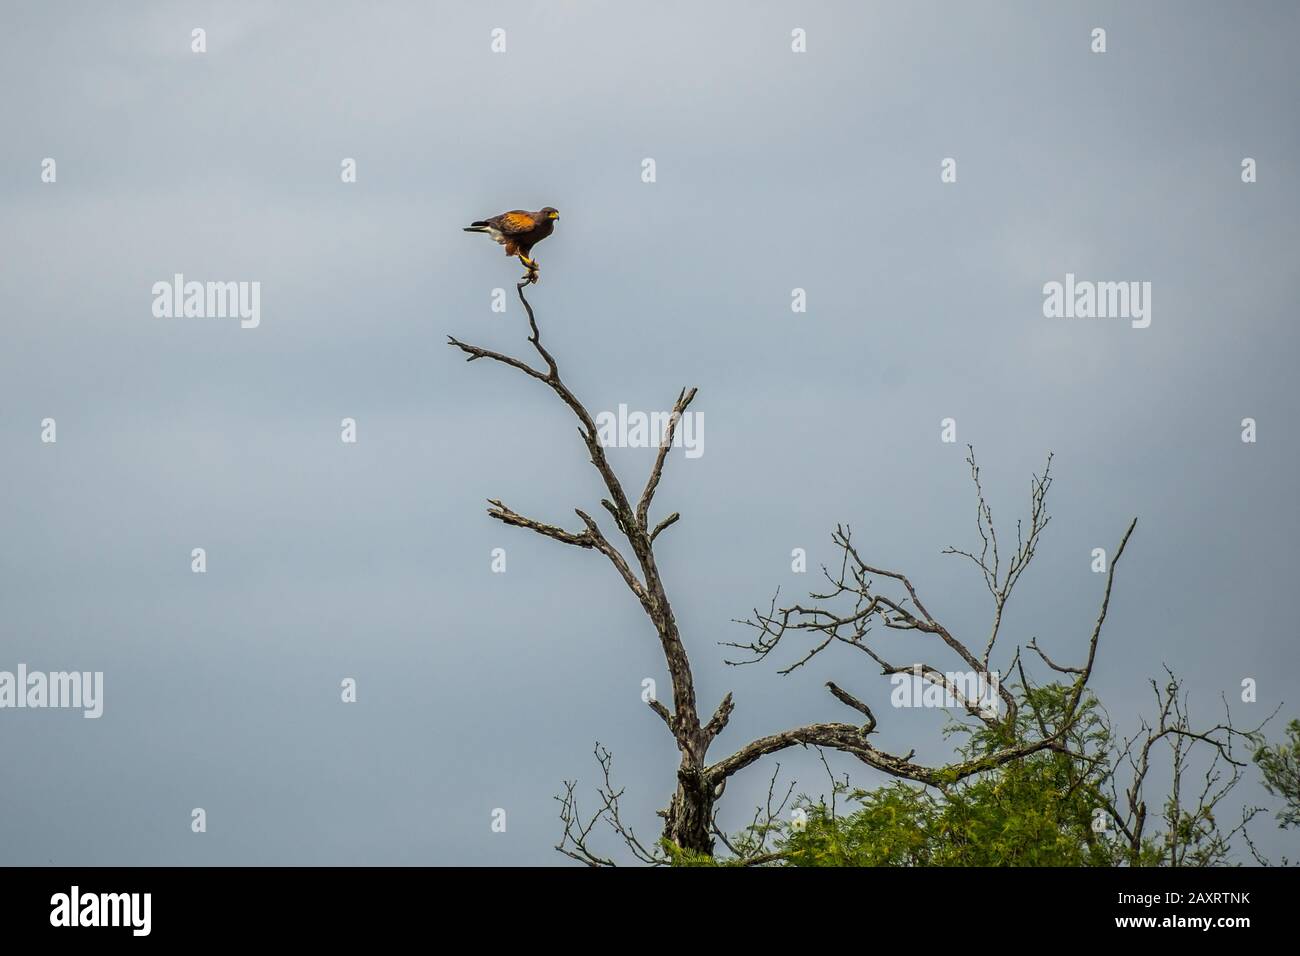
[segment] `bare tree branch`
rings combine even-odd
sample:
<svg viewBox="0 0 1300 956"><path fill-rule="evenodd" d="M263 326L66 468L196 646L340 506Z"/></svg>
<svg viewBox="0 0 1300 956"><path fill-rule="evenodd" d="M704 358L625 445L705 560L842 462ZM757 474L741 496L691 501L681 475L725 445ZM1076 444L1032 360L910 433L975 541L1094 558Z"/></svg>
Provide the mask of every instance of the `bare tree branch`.
<svg viewBox="0 0 1300 956"><path fill-rule="evenodd" d="M637 507L637 525L643 531L647 530L648 510L661 478L667 455L672 446L676 428L683 414L694 398L697 392L695 388L682 390L676 401L660 443L658 454Z"/></svg>
<svg viewBox="0 0 1300 956"><path fill-rule="evenodd" d="M1131 776L1121 798L1115 778L1111 780L1111 795L1105 806L1124 839L1127 863L1137 866L1159 862L1171 866L1205 866L1226 863L1234 837L1241 833L1252 853L1259 857L1245 828L1261 808L1244 808L1241 823L1224 833L1215 822L1215 811L1240 780L1246 763L1234 751L1251 742L1276 713L1276 709L1254 728L1240 731L1233 723L1227 701L1223 700L1224 718L1201 731L1193 727L1181 681L1166 667L1167 682L1163 688L1153 679L1150 683L1157 710L1154 725L1144 720L1138 732L1122 741L1116 762L1126 764ZM1150 814L1144 794L1152 769L1152 754L1162 744L1169 754L1170 790L1160 815L1165 830L1155 845L1146 835ZM1188 797L1186 778L1193 773L1193 754L1198 749L1208 754L1198 790Z"/></svg>
<svg viewBox="0 0 1300 956"><path fill-rule="evenodd" d="M547 366L544 374L524 361L451 338L448 343L469 355L469 361L487 357L544 383L569 407L579 422L579 434L609 494L601 503L611 515L640 572L640 576L585 511L575 509L587 532L577 534L525 518L495 501L488 513L496 519L541 533L562 542L600 551L614 566L643 607L659 638L673 688L673 711L665 722L672 731L682 755L678 791L670 807L665 834L684 848L711 853L712 841L708 831L709 797L701 791L704 754L711 739L724 726L730 706L706 728L700 726L692 670L652 551L654 537L678 519L673 514L649 531L648 512L660 481L677 423L697 393L694 388L680 390L655 461L635 509L604 452L593 416L562 380L557 361L544 346L532 307L523 292L528 280L517 283L517 293L527 312L530 330L529 341Z"/></svg>
<svg viewBox="0 0 1300 956"><path fill-rule="evenodd" d="M653 865L663 865L669 862L664 853L647 849L636 836L632 829L622 822L619 805L624 789L615 789L612 783L612 754L597 742L594 754L602 770L603 782L597 790L601 806L592 816L584 820L578 808L575 782L566 781L564 793L554 798L561 803L560 817L564 827L560 843L554 849L591 867L612 867L616 865L612 859L598 855L589 848L588 841L597 824L603 821L618 835L638 861Z"/></svg>
<svg viewBox="0 0 1300 956"><path fill-rule="evenodd" d="M531 530L564 543L584 548L593 548L596 544L588 531L578 534L567 532L560 528L527 518L513 511L497 499L488 499L491 506L487 513L506 524Z"/></svg>

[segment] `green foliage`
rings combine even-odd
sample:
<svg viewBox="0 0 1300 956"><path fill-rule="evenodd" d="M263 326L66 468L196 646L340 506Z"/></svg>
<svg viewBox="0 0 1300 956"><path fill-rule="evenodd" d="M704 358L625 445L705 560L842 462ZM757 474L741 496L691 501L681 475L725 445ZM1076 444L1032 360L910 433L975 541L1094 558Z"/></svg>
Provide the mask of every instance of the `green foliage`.
<svg viewBox="0 0 1300 956"><path fill-rule="evenodd" d="M1094 810L1105 805L1102 789L1111 771L1106 756L1111 735L1097 713L1095 698L1082 703L1079 718L1067 737L1073 752L1100 754L1091 764L1060 752L1046 750L935 789L898 781L870 791L850 790L845 783L835 782L829 806L824 797L809 808L807 826L800 832L787 827L776 842L791 866L1104 866L1116 863L1116 852L1103 836L1093 831ZM1039 716L1049 725L1065 711L1071 688L1052 685L1025 693L1014 727L1007 722L994 728L981 724L953 724L950 733L965 737L958 749L966 760L997 752L1037 728ZM855 808L841 816L834 807L845 796Z"/></svg>
<svg viewBox="0 0 1300 956"><path fill-rule="evenodd" d="M1293 826L1300 826L1300 720L1293 719L1287 726L1284 741L1271 746L1262 743L1254 752L1253 759L1262 772L1265 787L1270 794L1283 800L1285 807L1276 815L1283 829Z"/></svg>
<svg viewBox="0 0 1300 956"><path fill-rule="evenodd" d="M1017 714L992 725L971 720L950 722L946 735L958 738L957 759L932 787L899 780L865 791L832 776L830 792L814 800L800 794L801 821L786 821L769 806L745 831L724 841L734 857L718 864L816 866L1082 867L1087 866L1222 866L1234 862L1234 842L1260 808L1244 808L1240 823L1223 825L1215 817L1221 800L1240 780L1241 769L1226 749L1233 733L1249 742L1268 791L1285 803L1278 817L1283 827L1300 826L1300 719L1289 722L1283 742L1268 746L1259 732L1219 727L1206 734L1192 731L1177 700L1178 683L1170 677L1158 727L1143 723L1143 733L1127 740L1113 736L1097 698L1086 692L1069 719L1074 686L1015 687ZM1156 743L1167 746L1172 772L1170 788L1149 814L1141 790L1148 771L1148 750ZM1056 745L958 778L959 771L1009 748L1055 737L1059 727L1065 729ZM1206 743L1205 773L1192 775L1187 750L1193 742ZM683 865L708 865L707 858L685 860L678 854L673 861ZM1256 861L1265 862L1244 835Z"/></svg>
<svg viewBox="0 0 1300 956"><path fill-rule="evenodd" d="M660 839L659 844L663 850L670 865L676 867L715 867L729 865L730 861L723 859L719 859L707 854L697 853L683 849L669 839Z"/></svg>

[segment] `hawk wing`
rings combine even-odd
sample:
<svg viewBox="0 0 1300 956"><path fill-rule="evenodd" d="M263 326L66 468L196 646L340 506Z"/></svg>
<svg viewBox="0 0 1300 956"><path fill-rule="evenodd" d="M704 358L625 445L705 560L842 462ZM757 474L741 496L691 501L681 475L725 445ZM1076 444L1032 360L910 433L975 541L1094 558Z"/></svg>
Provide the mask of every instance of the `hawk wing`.
<svg viewBox="0 0 1300 956"><path fill-rule="evenodd" d="M498 227L503 234L509 236L529 232L536 228L538 223L530 214L524 211L517 210L502 214L496 220Z"/></svg>

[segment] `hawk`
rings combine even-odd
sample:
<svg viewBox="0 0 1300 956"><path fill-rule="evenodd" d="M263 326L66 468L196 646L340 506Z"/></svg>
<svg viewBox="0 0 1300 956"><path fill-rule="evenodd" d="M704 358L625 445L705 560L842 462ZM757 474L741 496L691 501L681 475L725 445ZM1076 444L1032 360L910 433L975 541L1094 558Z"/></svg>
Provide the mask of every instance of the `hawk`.
<svg viewBox="0 0 1300 956"><path fill-rule="evenodd" d="M548 206L536 212L513 210L487 219L474 222L463 230L469 232L485 233L504 247L507 256L517 256L528 271L523 280L536 283L538 276L538 263L530 257L533 246L551 234L560 213L553 207Z"/></svg>

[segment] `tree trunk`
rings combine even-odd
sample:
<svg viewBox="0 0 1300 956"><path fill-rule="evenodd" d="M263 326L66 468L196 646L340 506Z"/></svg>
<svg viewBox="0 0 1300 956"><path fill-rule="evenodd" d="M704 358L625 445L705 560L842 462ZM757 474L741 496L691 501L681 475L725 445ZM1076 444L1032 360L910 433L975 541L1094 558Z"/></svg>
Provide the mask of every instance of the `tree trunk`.
<svg viewBox="0 0 1300 956"><path fill-rule="evenodd" d="M688 766L685 760L678 772L679 783L666 814L664 836L685 851L712 856L714 852L714 842L711 831L713 807L713 794L703 779L699 769Z"/></svg>

